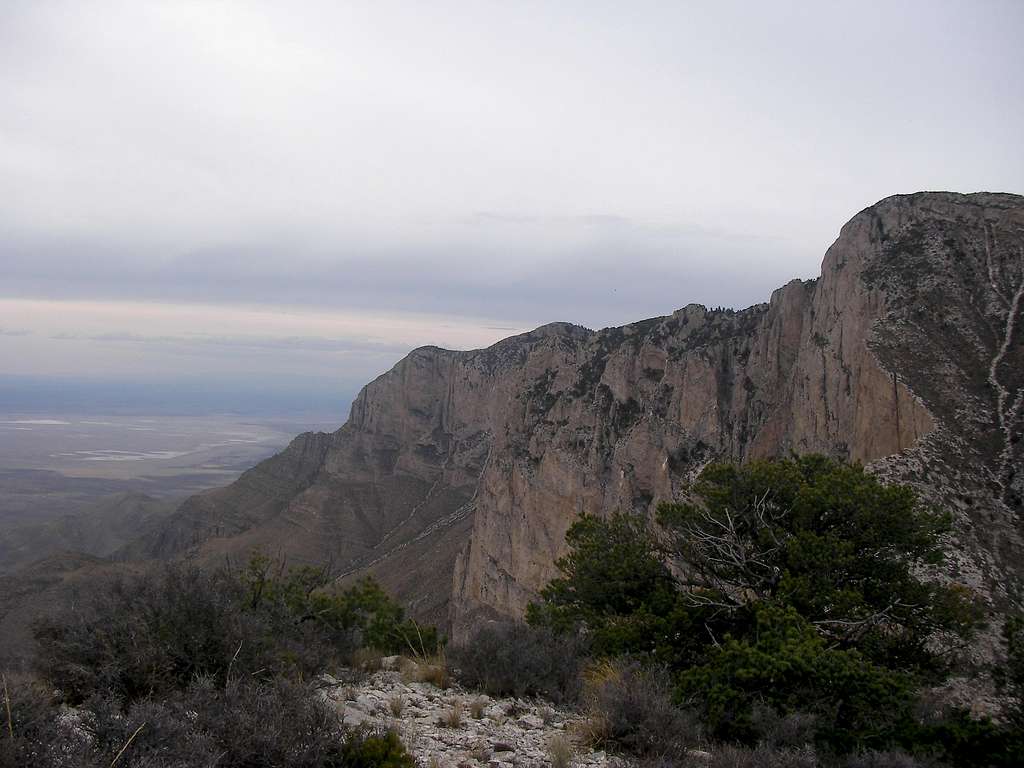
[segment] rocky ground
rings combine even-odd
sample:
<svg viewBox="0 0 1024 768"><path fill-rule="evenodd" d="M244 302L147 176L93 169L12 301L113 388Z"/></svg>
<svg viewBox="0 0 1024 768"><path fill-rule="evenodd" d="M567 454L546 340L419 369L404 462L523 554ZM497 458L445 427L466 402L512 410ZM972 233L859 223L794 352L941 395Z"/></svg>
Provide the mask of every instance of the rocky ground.
<svg viewBox="0 0 1024 768"><path fill-rule="evenodd" d="M552 766L556 768L603 768L607 766L624 766L624 760L588 748L579 734L587 721L579 713L554 707L544 702L510 698L494 698L467 691L455 684L443 689L429 682L417 682L415 671L397 658L384 659L384 669L349 682L325 675L322 695L338 710L347 724L394 728L420 765L431 768L467 768L484 764L492 768L526 768L530 766Z"/></svg>

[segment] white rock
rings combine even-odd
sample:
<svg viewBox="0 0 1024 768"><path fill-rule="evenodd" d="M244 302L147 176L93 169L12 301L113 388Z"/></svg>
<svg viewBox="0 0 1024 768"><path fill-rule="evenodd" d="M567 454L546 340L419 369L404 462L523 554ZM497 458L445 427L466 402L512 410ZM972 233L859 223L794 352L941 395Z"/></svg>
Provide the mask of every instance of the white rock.
<svg viewBox="0 0 1024 768"><path fill-rule="evenodd" d="M545 724L542 718L536 715L526 715L519 718L517 722L522 728L530 730L537 730L544 729Z"/></svg>
<svg viewBox="0 0 1024 768"><path fill-rule="evenodd" d="M373 719L370 715L358 709L346 705L342 714L344 723L348 725L361 725L365 723L372 723Z"/></svg>
<svg viewBox="0 0 1024 768"><path fill-rule="evenodd" d="M428 683L405 683L401 673L391 670L384 670L367 677L359 683L342 683L336 678L323 677L325 686L319 695L339 711L348 725L364 724L394 728L420 766L428 765L433 757L441 768L456 768L467 765L479 768L541 768L550 764L547 745L551 735L565 733L566 726L579 719L578 714L548 706L544 703L482 696L455 686L443 691ZM610 759L603 753L580 748L573 761L575 768L626 768L628 763L618 758ZM439 724L458 701L466 708L460 728L450 728ZM477 698L485 702L484 717L478 720L469 716L468 705ZM401 716L391 715L390 701L400 696L405 702ZM402 668L404 662L385 659L385 665ZM354 696L354 701L345 701L346 692ZM503 746L511 749L498 751L494 748Z"/></svg>

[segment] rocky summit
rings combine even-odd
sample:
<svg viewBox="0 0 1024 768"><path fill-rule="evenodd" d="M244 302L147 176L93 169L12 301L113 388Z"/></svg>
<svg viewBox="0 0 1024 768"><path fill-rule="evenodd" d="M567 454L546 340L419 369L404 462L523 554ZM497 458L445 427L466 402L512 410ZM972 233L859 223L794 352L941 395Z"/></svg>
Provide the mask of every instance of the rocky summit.
<svg viewBox="0 0 1024 768"><path fill-rule="evenodd" d="M709 461L816 452L863 462L886 479L908 483L956 515L956 556L948 574L993 605L1011 599L1024 573L1024 440L1024 198L1010 194L928 192L887 198L852 217L825 255L819 279L791 282L775 291L768 302L735 312L691 304L669 315L598 331L556 323L473 352L421 347L361 390L347 423L336 432L301 434L286 450L245 473L229 487L193 496L161 527L121 553L128 556L220 558L262 548L298 561L334 562L342 581L370 573L409 605L415 617L448 624L457 636L480 617L517 616L555 572L554 562L564 551L564 534L577 515L627 510L650 517L657 503L685 495L688 481Z"/></svg>

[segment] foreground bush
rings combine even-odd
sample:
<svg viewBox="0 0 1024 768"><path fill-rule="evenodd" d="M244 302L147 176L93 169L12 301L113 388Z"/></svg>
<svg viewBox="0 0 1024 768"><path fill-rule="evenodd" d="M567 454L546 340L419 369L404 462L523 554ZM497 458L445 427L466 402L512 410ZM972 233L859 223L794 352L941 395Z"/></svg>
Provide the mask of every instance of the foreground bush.
<svg viewBox="0 0 1024 768"><path fill-rule="evenodd" d="M583 660L584 644L575 636L558 636L546 629L537 629L518 622L492 622L478 628L468 641L448 648L448 658L462 684L496 696L542 696L556 702L575 701L580 690L580 671Z"/></svg>
<svg viewBox="0 0 1024 768"><path fill-rule="evenodd" d="M592 667L586 675L587 683L584 698L589 718L589 737L601 746L644 758L685 758L689 749L697 745L701 738L701 728L697 714L673 705L671 680L665 672L657 668L644 669L634 663L613 663L605 662Z"/></svg>
<svg viewBox="0 0 1024 768"><path fill-rule="evenodd" d="M65 700L75 704L96 695L111 695L125 702L182 689L198 678L206 678L223 687L232 674L269 678L277 674L291 673L309 677L338 652L327 634L314 623L297 622L289 612L269 603L255 609L248 605L244 584L230 572L205 573L189 566L168 566L161 571L109 583L79 602L71 613L41 621L33 628L37 647L34 663L37 674L60 691Z"/></svg>
<svg viewBox="0 0 1024 768"><path fill-rule="evenodd" d="M252 609L283 610L301 623L313 623L336 648L349 652L360 646L391 654L412 652L416 656L435 652L441 642L435 628L423 626L404 618L404 609L372 579L366 578L349 588L342 590L332 589L333 575L329 569L303 565L284 572L282 564L257 553L238 575L247 593L247 601Z"/></svg>
<svg viewBox="0 0 1024 768"><path fill-rule="evenodd" d="M39 622L34 628L37 650L33 667L47 689L24 682L12 687L6 733L0 731L0 767L103 768L190 768L197 765L224 768L413 768L413 761L393 733L346 730L338 713L324 704L308 681L328 666L348 659L356 646L369 640L383 647L398 647L414 631L418 643L436 642L436 634L404 621L401 608L370 580L338 593L327 590L331 577L324 569L304 568L289 570L257 555L246 568L203 572L190 565L171 565L149 573L103 584L66 614ZM74 705L74 710L60 710L62 704Z"/></svg>
<svg viewBox="0 0 1024 768"><path fill-rule="evenodd" d="M32 765L45 765L45 755L50 745L60 742L62 732L56 716L57 711L54 697L35 684L24 680L14 680L4 677L3 687L0 691L0 768L20 768Z"/></svg>
<svg viewBox="0 0 1024 768"><path fill-rule="evenodd" d="M685 699L702 708L707 725L720 738L748 743L757 741L758 731L754 719L755 708L761 701L780 713L815 712L819 720L818 741L843 753L866 743L874 747L890 744L910 725L915 692L909 676L873 664L855 651L829 648L821 636L793 609L765 607L758 611L754 633L740 639L726 637L719 647L710 650L706 664L683 671L679 677L679 690Z"/></svg>
<svg viewBox="0 0 1024 768"><path fill-rule="evenodd" d="M124 708L121 702L108 697L93 697L75 714L63 714L36 694L19 690L13 698L20 713L29 698L35 723L29 728L20 717L15 725L15 739L0 739L0 767L31 766L42 768L108 768L112 763L125 768L194 768L201 765L222 768L413 768L415 763L392 732L346 731L336 713L319 700L310 686L281 680L263 682L241 679L220 688L202 679L169 697L141 699Z"/></svg>
<svg viewBox="0 0 1024 768"><path fill-rule="evenodd" d="M222 688L234 677L254 676L264 680L284 675L307 679L328 667L348 661L357 645L371 641L386 649L396 649L409 642L436 643L436 632L403 622L402 609L374 583L368 580L341 592L325 591L328 576L322 569L300 568L288 572L257 556L245 570L222 569L208 573L188 565L170 565L153 572L104 584L79 602L70 613L41 621L33 627L37 646L33 665L39 677L55 686L68 703L77 703L96 695L112 695L126 703L183 689L201 677Z"/></svg>

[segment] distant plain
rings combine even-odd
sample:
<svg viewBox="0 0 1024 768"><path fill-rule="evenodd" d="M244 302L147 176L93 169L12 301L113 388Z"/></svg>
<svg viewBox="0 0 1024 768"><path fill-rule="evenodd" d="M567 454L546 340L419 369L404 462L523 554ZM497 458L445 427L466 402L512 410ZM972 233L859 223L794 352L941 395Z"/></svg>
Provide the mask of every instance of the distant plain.
<svg viewBox="0 0 1024 768"><path fill-rule="evenodd" d="M161 500L177 500L205 489L227 484L248 468L281 449L299 432L325 427L324 420L228 414L179 415L156 414L0 412L0 527L43 522L59 516L74 515L107 495L138 492Z"/></svg>

